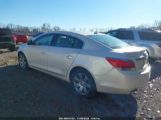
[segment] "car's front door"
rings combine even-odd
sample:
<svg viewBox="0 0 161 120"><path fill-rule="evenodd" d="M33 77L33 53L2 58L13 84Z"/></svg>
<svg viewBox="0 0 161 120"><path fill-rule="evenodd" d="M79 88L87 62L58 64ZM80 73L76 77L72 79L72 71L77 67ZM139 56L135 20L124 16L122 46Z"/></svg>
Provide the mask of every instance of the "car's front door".
<svg viewBox="0 0 161 120"><path fill-rule="evenodd" d="M66 76L69 69L71 65L77 56L81 49L83 45L83 42L80 40L76 38L70 36L60 34L54 35L54 37L52 45L53 47L48 48L50 49L48 53L48 71L49 71L61 77L65 77Z"/></svg>
<svg viewBox="0 0 161 120"><path fill-rule="evenodd" d="M134 36L134 32L132 31L124 30L126 31L120 30L118 33L118 38L122 40L131 45L136 45L136 42Z"/></svg>
<svg viewBox="0 0 161 120"><path fill-rule="evenodd" d="M44 35L38 38L33 41L34 43L34 45L30 45L28 50L29 50L30 55L29 60L30 67L31 66L35 67L39 69L47 70L47 53L48 49L51 44L52 38L53 40L53 35L51 34L46 34L48 35Z"/></svg>

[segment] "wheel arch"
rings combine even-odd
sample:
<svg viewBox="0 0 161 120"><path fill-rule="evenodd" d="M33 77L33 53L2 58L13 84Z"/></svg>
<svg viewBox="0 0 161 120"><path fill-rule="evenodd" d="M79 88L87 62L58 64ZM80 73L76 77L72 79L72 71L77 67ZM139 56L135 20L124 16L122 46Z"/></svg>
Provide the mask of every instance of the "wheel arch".
<svg viewBox="0 0 161 120"><path fill-rule="evenodd" d="M94 76L89 69L85 68L87 67L76 65L78 66L75 66L71 67L71 68L68 73L68 80L70 83L70 79L72 72L78 69L83 69L87 71L89 74L90 72L90 74L94 80L95 82L95 77Z"/></svg>
<svg viewBox="0 0 161 120"><path fill-rule="evenodd" d="M25 57L27 61L28 62L28 61L27 57L23 51L18 51L18 58L20 54L23 54ZM28 64L29 64L30 63L28 63Z"/></svg>
<svg viewBox="0 0 161 120"><path fill-rule="evenodd" d="M22 51L18 51L18 56L21 54L25 55Z"/></svg>

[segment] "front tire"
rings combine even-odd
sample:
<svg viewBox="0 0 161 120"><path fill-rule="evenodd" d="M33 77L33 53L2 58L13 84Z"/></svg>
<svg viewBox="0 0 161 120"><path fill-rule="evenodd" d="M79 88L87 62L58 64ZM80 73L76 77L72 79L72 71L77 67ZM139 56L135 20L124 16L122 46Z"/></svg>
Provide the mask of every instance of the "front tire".
<svg viewBox="0 0 161 120"><path fill-rule="evenodd" d="M76 93L77 94L81 96L89 98L94 96L95 94L96 96L96 86L93 78L89 72L87 70L83 69L78 69L74 70L71 74L70 78L72 86L74 89Z"/></svg>
<svg viewBox="0 0 161 120"><path fill-rule="evenodd" d="M26 58L24 54L23 53L19 53L18 58L18 64L19 68L23 70L27 70L29 67L28 68L28 63Z"/></svg>

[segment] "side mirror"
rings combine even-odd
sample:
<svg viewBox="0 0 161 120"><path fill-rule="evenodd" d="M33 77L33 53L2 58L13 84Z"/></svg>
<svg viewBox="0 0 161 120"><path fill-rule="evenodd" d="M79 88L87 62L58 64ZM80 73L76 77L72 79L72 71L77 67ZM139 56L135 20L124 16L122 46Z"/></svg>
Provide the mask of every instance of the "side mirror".
<svg viewBox="0 0 161 120"><path fill-rule="evenodd" d="M26 43L29 45L34 45L35 43L31 40L30 40Z"/></svg>

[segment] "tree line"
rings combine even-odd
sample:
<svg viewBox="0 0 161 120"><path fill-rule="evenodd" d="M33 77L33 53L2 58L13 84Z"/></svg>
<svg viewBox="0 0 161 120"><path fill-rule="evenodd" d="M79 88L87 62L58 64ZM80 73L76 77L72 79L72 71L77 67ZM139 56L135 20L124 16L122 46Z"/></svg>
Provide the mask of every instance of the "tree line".
<svg viewBox="0 0 161 120"><path fill-rule="evenodd" d="M37 27L31 27L19 25L17 25L10 23L11 24L3 25L5 24L0 24L0 28L8 28L12 30L12 32L20 33L29 34L27 35L35 34L39 32L47 32L56 31L65 30L63 29L58 26L52 26L48 23L43 23L41 26ZM151 25L147 25L143 24L138 26L132 26L129 28L145 29L151 29L161 31L161 21L156 20L153 25L149 26ZM105 27L107 28L95 28L88 30L87 30L84 28L80 29L82 28L78 29L74 28L68 29L71 31L80 31L87 32L85 31L96 32L104 32L112 29L113 28L109 28Z"/></svg>
<svg viewBox="0 0 161 120"><path fill-rule="evenodd" d="M5 24L0 24L0 28L8 28L12 30L12 32L19 33L29 34L28 35L39 33L37 32L48 32L55 31L59 31L62 29L58 26L53 26L53 28L50 24L46 23L42 24L42 26L38 27L31 27L19 25L17 25L10 23L11 24L3 25Z"/></svg>

